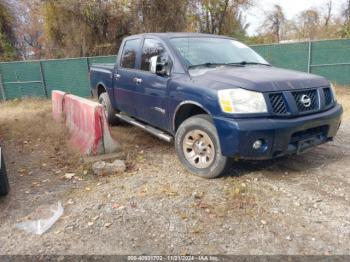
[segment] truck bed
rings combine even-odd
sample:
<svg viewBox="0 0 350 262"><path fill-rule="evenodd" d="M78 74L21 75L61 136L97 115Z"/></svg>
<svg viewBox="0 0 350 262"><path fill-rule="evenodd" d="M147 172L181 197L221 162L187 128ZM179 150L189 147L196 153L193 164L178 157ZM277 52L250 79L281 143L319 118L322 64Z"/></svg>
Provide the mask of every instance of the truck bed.
<svg viewBox="0 0 350 262"><path fill-rule="evenodd" d="M90 70L93 71L91 70L98 71L100 69L109 70L107 71L112 71L114 68L115 64L113 63L95 63L90 66Z"/></svg>
<svg viewBox="0 0 350 262"><path fill-rule="evenodd" d="M112 76L115 64L111 63L102 63L100 64L92 64L90 68L90 79L92 91L93 95L97 96L97 91L96 89L98 85L103 85L106 90L107 90L112 87Z"/></svg>

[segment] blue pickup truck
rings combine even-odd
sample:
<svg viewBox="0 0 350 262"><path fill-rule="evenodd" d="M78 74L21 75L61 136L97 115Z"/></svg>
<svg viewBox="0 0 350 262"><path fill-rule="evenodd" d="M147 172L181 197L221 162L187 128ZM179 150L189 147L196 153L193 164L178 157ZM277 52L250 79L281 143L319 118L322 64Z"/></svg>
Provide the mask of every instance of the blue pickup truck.
<svg viewBox="0 0 350 262"><path fill-rule="evenodd" d="M141 128L168 142L174 141L177 154L180 160L189 171L199 176L207 178L217 177L226 171L231 159L269 159L295 153L302 153L315 146L331 141L337 133L341 122L342 108L338 103L331 83L323 77L274 67L249 47L229 37L188 33L148 33L128 37L123 40L115 64L96 64L91 67L90 76L92 92L104 106L108 120L112 125L125 121Z"/></svg>

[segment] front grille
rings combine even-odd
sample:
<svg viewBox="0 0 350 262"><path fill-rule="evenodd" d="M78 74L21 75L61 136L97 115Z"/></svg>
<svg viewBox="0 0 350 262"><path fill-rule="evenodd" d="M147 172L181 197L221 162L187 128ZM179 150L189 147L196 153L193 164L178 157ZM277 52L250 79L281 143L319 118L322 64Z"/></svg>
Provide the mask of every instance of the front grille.
<svg viewBox="0 0 350 262"><path fill-rule="evenodd" d="M298 91L292 92L292 94L294 98L299 112L303 113L313 111L319 109L319 104L318 93L316 89L311 89L313 90Z"/></svg>
<svg viewBox="0 0 350 262"><path fill-rule="evenodd" d="M332 93L330 88L325 88L323 89L324 93L325 105L327 107L331 105L333 101Z"/></svg>
<svg viewBox="0 0 350 262"><path fill-rule="evenodd" d="M274 92L268 93L266 97L269 103L271 113L277 117L290 117L309 114L315 113L324 110L329 109L334 103L334 99L332 91L330 87L322 87L320 88L316 88L304 90L290 91Z"/></svg>
<svg viewBox="0 0 350 262"><path fill-rule="evenodd" d="M273 111L274 114L280 115L284 115L288 113L286 103L282 93L273 93L268 95L270 96L269 97L270 101Z"/></svg>

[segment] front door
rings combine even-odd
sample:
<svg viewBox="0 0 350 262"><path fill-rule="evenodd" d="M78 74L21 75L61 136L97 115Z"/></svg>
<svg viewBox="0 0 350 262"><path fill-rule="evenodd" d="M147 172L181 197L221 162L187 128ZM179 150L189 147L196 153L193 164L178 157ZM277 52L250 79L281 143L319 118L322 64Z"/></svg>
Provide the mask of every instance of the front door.
<svg viewBox="0 0 350 262"><path fill-rule="evenodd" d="M146 38L144 41L141 56L141 66L139 71L135 75L134 81L136 86L135 93L135 100L137 107L136 111L137 117L157 127L165 129L166 125L167 95L167 85L170 77L165 76L161 76L151 73L149 59L154 56L167 57L167 52L160 40L151 38Z"/></svg>

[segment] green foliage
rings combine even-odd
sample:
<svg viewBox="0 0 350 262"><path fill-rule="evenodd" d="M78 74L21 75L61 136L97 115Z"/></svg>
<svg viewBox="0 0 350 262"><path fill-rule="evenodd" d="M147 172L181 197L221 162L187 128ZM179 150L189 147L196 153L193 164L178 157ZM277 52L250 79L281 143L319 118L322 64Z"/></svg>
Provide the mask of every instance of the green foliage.
<svg viewBox="0 0 350 262"><path fill-rule="evenodd" d="M188 0L176 0L178 1L160 0L155 1L153 0L143 0L138 4L134 4L133 9L134 16L137 20L137 24L135 26L134 31L141 32L159 32L180 31L184 31L187 25L186 24L187 20L185 14L186 14L189 2Z"/></svg>
<svg viewBox="0 0 350 262"><path fill-rule="evenodd" d="M194 14L194 20L198 26L200 32L207 33L215 34L219 34L231 36L241 39L245 37L247 25L244 24L242 17L242 9L243 9L251 5L251 0L199 0L195 1L192 1L192 10Z"/></svg>
<svg viewBox="0 0 350 262"><path fill-rule="evenodd" d="M8 3L2 0L0 0L0 60L3 61L7 61L14 60L17 56L17 54L15 46L15 38L13 30L14 24L14 17L11 11L10 11Z"/></svg>
<svg viewBox="0 0 350 262"><path fill-rule="evenodd" d="M127 14L126 6L123 6L116 1L88 0L82 1L56 0L46 0L43 5L43 13L45 24L45 34L47 38L47 43L52 57L71 56L75 57L80 56L89 56L109 54L115 53L122 37L130 33L131 20L131 16Z"/></svg>
<svg viewBox="0 0 350 262"><path fill-rule="evenodd" d="M342 27L341 32L341 37L344 38L350 38L350 22L347 23Z"/></svg>
<svg viewBox="0 0 350 262"><path fill-rule="evenodd" d="M45 23L45 29L47 40L46 46L50 49L49 53L54 57L87 56L115 54L123 37L131 34L147 32L191 31L230 35L241 39L245 37L245 26L239 11L239 7L245 6L252 0L179 0L175 1L165 0L141 0L137 1L125 0L112 0L108 1L98 0L78 0L74 1L66 0L45 0L43 6L43 15Z"/></svg>

